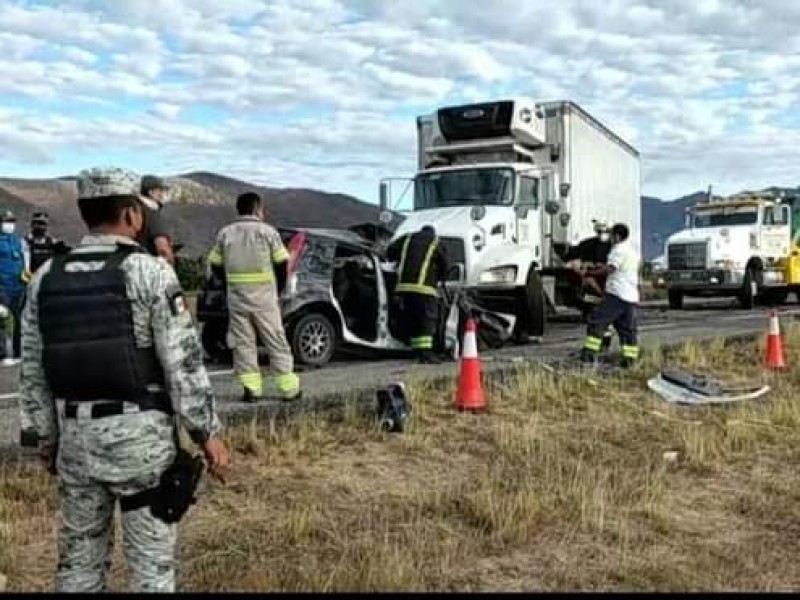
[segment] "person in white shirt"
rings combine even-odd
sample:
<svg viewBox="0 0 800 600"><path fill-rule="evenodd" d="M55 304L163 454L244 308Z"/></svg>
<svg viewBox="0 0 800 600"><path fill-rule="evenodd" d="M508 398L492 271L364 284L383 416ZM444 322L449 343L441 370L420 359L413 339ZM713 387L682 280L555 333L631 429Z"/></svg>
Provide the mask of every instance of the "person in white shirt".
<svg viewBox="0 0 800 600"><path fill-rule="evenodd" d="M619 335L622 354L622 365L629 368L639 356L636 310L639 302L639 270L641 262L640 256L629 240L629 228L623 224L615 224L611 230L612 248L605 263L590 273L594 277L606 275L605 295L600 305L592 312L587 320L587 333L581 354L582 362L594 363L603 346L603 334L611 324Z"/></svg>

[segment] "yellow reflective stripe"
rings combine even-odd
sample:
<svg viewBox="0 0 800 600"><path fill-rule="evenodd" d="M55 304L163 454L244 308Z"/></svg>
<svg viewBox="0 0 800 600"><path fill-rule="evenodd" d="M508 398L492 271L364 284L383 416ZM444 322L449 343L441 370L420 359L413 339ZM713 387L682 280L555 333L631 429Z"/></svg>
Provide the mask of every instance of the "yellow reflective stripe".
<svg viewBox="0 0 800 600"><path fill-rule="evenodd" d="M208 256L208 261L211 265L215 265L215 266L223 264L223 256L218 247L214 247L211 251Z"/></svg>
<svg viewBox="0 0 800 600"><path fill-rule="evenodd" d="M433 349L433 336L420 336L422 337L411 338L410 342L413 349Z"/></svg>
<svg viewBox="0 0 800 600"><path fill-rule="evenodd" d="M602 339L597 337L591 336L586 336L583 347L586 349L597 352L601 350L602 346Z"/></svg>
<svg viewBox="0 0 800 600"><path fill-rule="evenodd" d="M635 359L639 357L639 350L638 346L622 345L622 353L623 357Z"/></svg>
<svg viewBox="0 0 800 600"><path fill-rule="evenodd" d="M256 371L252 372L244 372L238 374L238 378L244 387L259 395L262 393L263 389L262 377L260 371Z"/></svg>
<svg viewBox="0 0 800 600"><path fill-rule="evenodd" d="M296 395L300 388L300 381L298 376L294 373L277 374L275 377L276 386L283 397L290 397Z"/></svg>
<svg viewBox="0 0 800 600"><path fill-rule="evenodd" d="M270 272L265 271L263 272L250 272L228 273L226 277L228 284L262 284L274 282L274 275Z"/></svg>
<svg viewBox="0 0 800 600"><path fill-rule="evenodd" d="M402 283L404 284L398 284L395 289L396 292L415 293L419 294L428 295L435 297L438 295L436 288L431 287L422 285L414 284Z"/></svg>
<svg viewBox="0 0 800 600"><path fill-rule="evenodd" d="M285 261L289 259L289 255L288 251L284 248L280 248L280 249L272 253L272 261L275 263L280 263Z"/></svg>
<svg viewBox="0 0 800 600"><path fill-rule="evenodd" d="M400 261L398 267L398 277L402 278L403 272L404 271L407 254L411 239L411 235L407 235L401 251L401 256Z"/></svg>
<svg viewBox="0 0 800 600"><path fill-rule="evenodd" d="M422 286L425 282L425 279L433 253L436 249L438 245L438 241L434 240L430 245L427 251L419 273L418 284Z"/></svg>

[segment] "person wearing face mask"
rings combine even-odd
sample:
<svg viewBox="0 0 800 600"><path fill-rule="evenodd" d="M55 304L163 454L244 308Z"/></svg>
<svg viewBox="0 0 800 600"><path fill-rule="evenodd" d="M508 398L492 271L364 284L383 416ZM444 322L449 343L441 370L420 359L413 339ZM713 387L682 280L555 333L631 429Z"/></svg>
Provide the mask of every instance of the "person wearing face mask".
<svg viewBox="0 0 800 600"><path fill-rule="evenodd" d="M49 235L48 230L49 216L44 212L35 212L31 222L31 229L29 235L25 238L30 254L30 271L34 272L55 254L68 252L69 248L64 242Z"/></svg>
<svg viewBox="0 0 800 600"><path fill-rule="evenodd" d="M610 228L606 222L598 220L593 220L594 236L584 239L576 245L568 248L565 252L556 250L560 257L570 268L569 280L577 293L578 306L581 311L584 322L603 297L605 281L605 274L601 272L594 276L589 275L590 271L600 266L605 265L612 247L610 236ZM607 349L611 343L613 331L610 327L603 335L602 349Z"/></svg>
<svg viewBox="0 0 800 600"><path fill-rule="evenodd" d="M134 241L143 226L143 209L139 195L139 176L120 168L93 168L78 175L78 208L89 232L72 252L54 256L34 274L23 316L23 358L20 387L21 422L34 430L42 459L59 480L61 515L55 583L57 592L105 592L107 571L110 565L116 504L120 508L129 585L137 592L174 592L176 587L177 523L188 507L203 467L180 447L177 429L182 428L203 451L210 473L220 475L230 456L220 437L221 426L214 405L214 393L202 360L202 349L175 272L165 261L150 256Z"/></svg>
<svg viewBox="0 0 800 600"><path fill-rule="evenodd" d="M232 223L221 229L208 256L209 266L218 273L223 272L227 287L227 297L229 318L228 343L233 352L234 370L244 389L242 401L251 402L264 398L263 382L258 362L257 343L259 336L266 346L279 398L287 401L299 398L301 394L299 378L294 371L294 360L284 331L279 296L287 283L289 255L277 230L263 221L264 213L261 196L253 192L247 192L237 197L237 210L239 217Z"/></svg>
<svg viewBox="0 0 800 600"><path fill-rule="evenodd" d="M146 175L142 177L141 192L142 201L146 208L145 221L145 226L138 240L141 245L154 256L160 256L174 266L175 259L170 234L162 211L164 202L169 188L164 180L152 175Z"/></svg>
<svg viewBox="0 0 800 600"><path fill-rule="evenodd" d="M8 315L0 330L0 356L4 365L18 364L21 354L21 336L20 317L25 298L25 289L30 277L30 258L27 246L24 239L16 231L16 217L11 211L5 210L0 217L0 304L7 309ZM12 337L12 357L7 357L6 342L7 333L9 328L13 330Z"/></svg>

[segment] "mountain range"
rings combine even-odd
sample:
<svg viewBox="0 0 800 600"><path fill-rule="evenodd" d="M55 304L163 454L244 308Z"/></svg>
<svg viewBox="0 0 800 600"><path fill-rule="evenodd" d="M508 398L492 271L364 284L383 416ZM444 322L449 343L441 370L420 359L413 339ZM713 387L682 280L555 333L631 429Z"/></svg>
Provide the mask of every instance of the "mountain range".
<svg viewBox="0 0 800 600"><path fill-rule="evenodd" d="M182 255L192 257L206 253L218 229L235 217L235 197L245 191L257 191L265 199L269 221L275 225L335 228L347 227L360 223L378 221L379 207L344 194L328 193L312 189L264 187L210 172L194 172L166 178L171 188L169 203L165 204L164 213L174 232L176 243L183 244ZM77 209L74 177L52 179L20 179L0 178L0 208L12 210L25 231L32 214L38 210L46 210L50 216L52 233L71 244L76 242L85 231ZM682 228L686 208L705 198L706 192L696 192L668 202L649 196L642 196L642 239L644 260L651 260L662 254L667 237ZM786 188L767 188L772 191L800 192Z"/></svg>

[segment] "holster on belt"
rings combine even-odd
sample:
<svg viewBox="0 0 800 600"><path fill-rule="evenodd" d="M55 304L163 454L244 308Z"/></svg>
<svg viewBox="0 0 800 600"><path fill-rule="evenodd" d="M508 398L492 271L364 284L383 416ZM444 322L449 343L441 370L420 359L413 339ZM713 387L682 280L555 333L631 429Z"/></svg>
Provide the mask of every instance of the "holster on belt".
<svg viewBox="0 0 800 600"><path fill-rule="evenodd" d="M123 512L134 510L149 506L153 516L169 524L179 522L191 505L196 502L195 494L204 470L204 462L200 456L195 456L178 446L175 461L165 470L160 479L158 486L132 495L121 498L121 508Z"/></svg>

